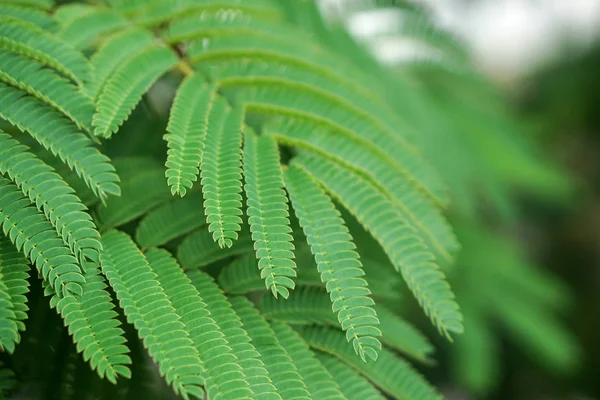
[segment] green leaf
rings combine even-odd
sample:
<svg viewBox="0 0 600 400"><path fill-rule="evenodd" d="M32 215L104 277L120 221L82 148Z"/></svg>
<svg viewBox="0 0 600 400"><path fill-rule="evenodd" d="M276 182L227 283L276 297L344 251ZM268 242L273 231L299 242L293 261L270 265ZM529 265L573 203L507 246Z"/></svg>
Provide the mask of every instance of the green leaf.
<svg viewBox="0 0 600 400"><path fill-rule="evenodd" d="M237 399L252 397L252 392L237 358L224 335L221 328L212 317L210 309L203 300L200 294L168 251L154 248L145 253L151 269L157 274L157 278L189 334L202 361L205 372L201 375L205 381L205 387L210 398Z"/></svg>
<svg viewBox="0 0 600 400"><path fill-rule="evenodd" d="M36 267L38 272L61 297L82 294L82 286L85 282L81 269L76 258L72 255L71 251L63 242L52 225L23 195L19 188L7 179L0 178L0 226L3 232L10 240L18 251L22 252Z"/></svg>
<svg viewBox="0 0 600 400"><path fill-rule="evenodd" d="M29 309L26 295L29 291L29 283L27 280L29 276L29 266L27 261L21 254L20 255L7 237L0 233L0 332L0 348L10 352L14 351L14 347L20 340L19 331L25 331L25 326L24 322L27 318L27 312Z"/></svg>
<svg viewBox="0 0 600 400"><path fill-rule="evenodd" d="M409 400L441 400L442 396L436 392L430 384L404 360L392 353L384 349L380 352L377 362L369 363L361 362L348 347L345 342L345 338L343 334L330 328L320 327L303 328L300 332L301 336L314 348L333 355L373 382L384 391L395 398Z"/></svg>
<svg viewBox="0 0 600 400"><path fill-rule="evenodd" d="M213 239L222 248L230 248L238 237L242 222L241 217L242 198L240 194L242 190L242 172L241 168L242 158L242 135L244 114L242 108L231 108L221 96L214 103L209 116L208 131L205 141L205 147L201 165L201 181L204 198L205 213L209 227L209 231L213 234Z"/></svg>
<svg viewBox="0 0 600 400"><path fill-rule="evenodd" d="M295 365L287 352L281 345L276 335L267 322L253 306L251 302L244 297L237 296L229 298L234 310L240 318L246 331L256 346L257 351L261 354L261 358L278 392L283 399L293 398L298 399L311 399L310 395Z"/></svg>
<svg viewBox="0 0 600 400"><path fill-rule="evenodd" d="M323 281L330 296L333 311L337 313L339 323L346 334L347 340L352 342L355 351L366 362L367 357L376 362L381 343L375 338L382 333L378 328L379 322L376 312L372 307L374 303L367 283L362 277L364 273L353 239L330 198L304 170L295 166L291 166L286 171L285 180L295 211L309 243Z"/></svg>
<svg viewBox="0 0 600 400"><path fill-rule="evenodd" d="M459 333L463 331L461 313L443 273L435 263L433 255L429 252L412 227L408 225L387 197L380 192L377 188L360 176L352 171L314 154L305 153L295 160L295 164L304 168L319 181L360 221L381 245L397 270L401 272L404 279L426 313L441 333L450 339L450 333Z"/></svg>
<svg viewBox="0 0 600 400"><path fill-rule="evenodd" d="M22 91L0 83L0 116L19 128L30 133L33 138L53 154L58 157L81 178L97 197L103 200L110 195L120 195L120 190L118 185L119 179L109 159L95 148L91 140L77 129L75 125L65 118L58 112L37 99L26 95Z"/></svg>
<svg viewBox="0 0 600 400"><path fill-rule="evenodd" d="M166 173L167 181L173 195L179 194L183 197L197 179L203 152L205 139L207 132L209 115L216 96L216 92L214 87L206 83L203 76L199 74L195 74L186 78L179 87L172 106L166 133L163 138L167 141L168 153L166 164L167 169Z"/></svg>
<svg viewBox="0 0 600 400"><path fill-rule="evenodd" d="M86 258L97 260L99 251L101 247L99 234L91 217L85 212L86 208L75 194L73 189L49 166L39 159L24 146L7 134L0 131L0 173L7 174L23 192L46 216L55 228L57 233L76 256L81 264Z"/></svg>
<svg viewBox="0 0 600 400"><path fill-rule="evenodd" d="M259 268L266 287L277 298L279 294L284 298L288 298L289 292L295 285L293 279L296 275L296 265L294 261L292 228L290 226L287 198L284 188L283 176L277 144L272 138L265 136L258 137L249 130L245 135L244 152L244 166L245 188L247 199L247 214Z"/></svg>
<svg viewBox="0 0 600 400"><path fill-rule="evenodd" d="M238 363L242 368L249 384L256 398L282 399L277 393L259 353L252 343L252 340L244 329L240 318L234 311L228 299L210 276L198 270L186 272L193 284L202 295L204 300L211 311L212 317L218 325L223 327L223 332L231 348L238 359Z"/></svg>
<svg viewBox="0 0 600 400"><path fill-rule="evenodd" d="M134 325L150 355L159 366L160 373L175 392L187 399L190 395L203 398L204 392L201 386L204 382L201 376L204 370L196 348L178 314L144 256L131 239L124 233L114 230L103 233L102 240L104 249L100 256L102 271L109 281L129 322Z"/></svg>
<svg viewBox="0 0 600 400"><path fill-rule="evenodd" d="M174 52L164 47L152 46L139 52L119 66L107 80L105 85L100 94L97 103L97 111L92 120L92 124L95 128L94 135L109 139L129 116L144 94L160 77L177 64L178 58Z"/></svg>
<svg viewBox="0 0 600 400"><path fill-rule="evenodd" d="M291 358L308 390L312 399L345 399L338 385L333 379L329 373L317 359L314 354L309 348L308 344L301 338L299 334L286 324L279 321L273 321L270 325L278 339L280 344Z"/></svg>
<svg viewBox="0 0 600 400"><path fill-rule="evenodd" d="M78 84L81 85L92 80L93 76L89 63L83 55L58 39L36 26L27 22L6 16L0 16L0 47L36 60L45 65L68 77Z"/></svg>

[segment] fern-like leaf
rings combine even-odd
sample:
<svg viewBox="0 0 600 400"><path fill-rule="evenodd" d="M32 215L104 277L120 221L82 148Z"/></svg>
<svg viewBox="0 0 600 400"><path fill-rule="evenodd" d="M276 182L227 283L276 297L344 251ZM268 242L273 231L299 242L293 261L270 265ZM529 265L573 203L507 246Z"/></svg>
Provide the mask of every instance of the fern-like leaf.
<svg viewBox="0 0 600 400"><path fill-rule="evenodd" d="M289 295L289 290L295 287L292 278L296 276L296 266L293 260L294 256L294 248L288 212L287 197L283 188L283 176L276 142L268 136L257 137L250 130L245 135L244 152L244 164L245 190L247 198L247 212L249 219L250 228L261 276L265 281L266 288L270 290L276 298L278 294L287 299Z"/></svg>
<svg viewBox="0 0 600 400"><path fill-rule="evenodd" d="M23 195L19 188L7 179L0 178L0 225L4 233L21 253L30 259L31 263L35 265L39 273L60 296L82 295L82 285L85 281L80 267L77 260L56 232L54 228L38 210Z"/></svg>
<svg viewBox="0 0 600 400"><path fill-rule="evenodd" d="M78 127L90 130L94 106L89 98L85 95L72 83L49 69L45 68L40 64L23 56L4 50L0 50L0 80L18 88L41 100L66 116L76 123Z"/></svg>
<svg viewBox="0 0 600 400"><path fill-rule="evenodd" d="M119 179L109 159L95 148L92 141L58 112L37 99L32 97L17 89L0 83L0 116L19 128L30 133L33 138L48 150L58 157L74 171L99 198L104 200L110 195L120 195L120 190L118 185Z"/></svg>
<svg viewBox="0 0 600 400"><path fill-rule="evenodd" d="M108 292L106 281L100 272L100 268L94 263L87 263L84 277L86 281L83 285L83 295L61 297L54 295L50 301L50 305L55 308L62 317L76 345L77 351L83 355L84 361L89 362L92 369L97 371L98 375L114 384L119 376L130 378L131 373L127 365L132 363L128 354L129 350L125 344L124 332L120 327L121 322L117 319L118 315L114 310L114 305ZM47 290L46 294L53 294L52 290Z"/></svg>
<svg viewBox="0 0 600 400"><path fill-rule="evenodd" d="M382 400L386 399L370 382L354 370L338 359L330 355L317 351L316 356L319 361L327 370L332 377L338 384L345 397L349 400Z"/></svg>
<svg viewBox="0 0 600 400"><path fill-rule="evenodd" d="M356 352L365 362L368 357L375 361L381 345L376 337L382 335L377 326L379 322L376 312L372 307L374 303L370 296L367 282L362 278L364 272L353 240L340 215L329 197L318 185L309 174L299 167L292 166L286 171L285 180L295 210L317 263L318 269L330 295L333 311L338 314L338 320L348 339L352 344Z"/></svg>
<svg viewBox="0 0 600 400"><path fill-rule="evenodd" d="M68 77L81 86L92 79L92 71L89 64L84 56L58 39L32 24L6 16L0 16L0 47L36 60Z"/></svg>
<svg viewBox="0 0 600 400"><path fill-rule="evenodd" d="M113 75L108 79L98 99L97 106L97 111L92 120L92 124L95 128L95 135L106 138L111 137L128 117L149 87L178 62L178 58L174 52L164 47L153 46L139 52L133 57L127 60L115 70Z"/></svg>
<svg viewBox="0 0 600 400"><path fill-rule="evenodd" d="M244 297L237 296L230 298L233 308L240 318L245 329L255 344L274 384L283 399L310 399L310 395L297 369L292 360L285 350L280 344L278 339L274 332L266 321L253 306L251 302Z"/></svg>
<svg viewBox="0 0 600 400"><path fill-rule="evenodd" d="M278 321L272 321L271 326L281 345L290 357L297 369L306 385L312 399L345 399L338 385L327 371L316 358L314 354L309 348L308 344L302 339L298 333L285 323Z"/></svg>
<svg viewBox="0 0 600 400"><path fill-rule="evenodd" d="M139 51L148 47L154 42L153 36L148 32L141 29L134 28L121 31L109 36L96 51L91 57L90 62L94 70L94 80L84 87L86 91L95 102L97 102L109 78L114 74L116 70Z"/></svg>
<svg viewBox="0 0 600 400"><path fill-rule="evenodd" d="M165 250L153 248L145 254L152 270L157 274L157 278L176 311L181 316L181 320L193 341L205 369L203 377L209 398L240 399L253 397L250 387L238 362L221 329L213 319L207 305L203 301L199 293L172 256Z"/></svg>
<svg viewBox="0 0 600 400"><path fill-rule="evenodd" d="M222 327L224 335L234 353L238 357L238 361L256 398L265 398L280 399L275 387L271 380L259 353L252 343L251 339L243 328L240 318L233 310L229 301L218 286L210 276L198 270L186 272L193 284L201 294L209 309L212 317L218 325Z"/></svg>
<svg viewBox="0 0 600 400"><path fill-rule="evenodd" d="M163 138L167 141L168 153L166 164L167 169L166 173L167 181L173 195L179 194L183 197L197 179L208 125L208 118L216 93L214 87L207 84L201 74L195 74L186 78L178 89L172 107L166 134Z"/></svg>
<svg viewBox="0 0 600 400"><path fill-rule="evenodd" d="M103 233L102 240L104 249L100 255L102 271L109 281L129 322L135 326L149 353L159 365L160 373L175 392L187 399L190 394L203 399L204 393L201 387L203 380L201 376L204 370L195 347L184 326L144 256L129 237L124 233L114 230Z"/></svg>
<svg viewBox="0 0 600 400"><path fill-rule="evenodd" d="M330 328L320 327L303 328L300 333L310 346L319 350L332 354L372 381L384 391L396 398L410 400L441 400L442 398L428 382L404 360L392 353L384 349L380 352L378 361L374 363L366 363L360 362L345 344L345 338L343 334Z"/></svg>
<svg viewBox="0 0 600 400"><path fill-rule="evenodd" d="M241 215L242 198L240 194L242 190L242 171L241 167L242 159L242 134L244 113L242 108L231 108L221 96L215 100L209 116L208 130L205 142L205 147L201 165L201 181L204 198L205 212L209 226L209 230L213 235L213 239L222 248L230 248L238 237L242 222Z"/></svg>
<svg viewBox="0 0 600 400"><path fill-rule="evenodd" d="M461 333L463 329L461 313L443 273L434 262L434 258L409 224L405 222L394 206L376 187L354 172L317 155L305 153L295 162L304 168L324 185L370 232L382 246L396 269L400 271L408 286L436 327L450 339L450 333Z"/></svg>
<svg viewBox="0 0 600 400"><path fill-rule="evenodd" d="M101 247L99 240L100 236L90 216L85 212L86 208L75 194L73 189L67 185L61 177L54 172L52 168L40 160L24 146L7 134L0 132L0 172L8 175L36 205L45 214L65 243L78 258L81 263L87 257L97 261L98 252Z"/></svg>
<svg viewBox="0 0 600 400"><path fill-rule="evenodd" d="M10 241L2 234L0 234L0 285L2 288L0 291L0 304L2 304L0 315L0 347L11 352L14 350L14 345L19 342L20 338L18 332L25 330L25 325L23 321L27 318L27 313L28 309L26 295L29 291L29 284L27 280L29 276L29 266L26 259L20 254L17 251Z"/></svg>
<svg viewBox="0 0 600 400"><path fill-rule="evenodd" d="M4 277L0 270L0 351L6 351L10 353L14 351L16 344L20 341L20 337L16 320L17 318L14 311L11 297L8 292L8 288L4 281Z"/></svg>
<svg viewBox="0 0 600 400"><path fill-rule="evenodd" d="M185 235L204 226L206 222L202 205L203 200L201 193L194 193L184 198L172 200L152 210L142 219L137 228L136 233L136 240L140 247L145 248L163 245L174 239Z"/></svg>
<svg viewBox="0 0 600 400"><path fill-rule="evenodd" d="M266 296L261 299L260 308L263 315L268 318L297 325L308 325L315 324L339 327L339 323L335 315L331 311L331 304L328 293L323 288L312 286L299 286L297 291L286 301L278 301ZM388 346L423 362L430 362L429 358L433 350L433 346L425 336L410 324L396 315L385 306L378 304L373 306L377 314L381 331L381 341Z"/></svg>
<svg viewBox="0 0 600 400"><path fill-rule="evenodd" d="M441 261L448 263L452 262L453 255L459 248L458 242L450 226L432 201L395 170L394 165L370 147L348 136L336 134L309 122L295 119L288 119L271 123L263 128L263 133L273 134L278 141L284 144L302 148L306 148L320 153L323 157L330 158L351 168L364 175L390 198L405 220L413 226L430 250Z"/></svg>

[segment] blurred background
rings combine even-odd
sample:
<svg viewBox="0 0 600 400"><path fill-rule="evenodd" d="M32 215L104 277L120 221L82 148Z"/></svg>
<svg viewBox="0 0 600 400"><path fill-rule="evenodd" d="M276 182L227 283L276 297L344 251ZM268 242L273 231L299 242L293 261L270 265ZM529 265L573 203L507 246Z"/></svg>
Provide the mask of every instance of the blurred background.
<svg viewBox="0 0 600 400"><path fill-rule="evenodd" d="M462 271L460 282L453 283L466 316L466 334L452 346L436 341L438 365L421 369L451 399L596 399L600 396L600 210L600 0L446 0L390 1L321 0L321 10L331 24L343 27L382 63L404 75L410 70L424 81L435 80L431 75L422 75L423 65L449 67L454 75L461 75L462 65L452 48L461 47L468 49L467 58L509 104L516 124L509 128L512 140L518 137L534 143L543 162L534 167L496 143L487 155L498 160L497 166L511 184L508 197L474 217L473 206L455 200L453 216L463 248L456 270ZM451 152L440 137L440 148L431 150L429 156ZM486 119L478 132L482 137L495 121ZM512 283L501 284L503 275L513 274ZM427 23L415 24L414 13L420 14ZM521 267L535 272L535 277L516 271ZM492 279L482 276L496 270ZM536 302L531 310L520 311ZM498 284L486 286L489 280Z"/></svg>

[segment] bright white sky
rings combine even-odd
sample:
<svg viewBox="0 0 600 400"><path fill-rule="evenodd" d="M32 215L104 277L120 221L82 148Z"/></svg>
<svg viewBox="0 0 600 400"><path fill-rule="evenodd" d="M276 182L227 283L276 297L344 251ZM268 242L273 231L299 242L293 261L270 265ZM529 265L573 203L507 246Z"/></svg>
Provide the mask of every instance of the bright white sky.
<svg viewBox="0 0 600 400"><path fill-rule="evenodd" d="M585 49L595 40L600 37L600 0L482 0L476 1L454 0L420 0L433 9L438 22L464 39L472 49L479 63L486 71L503 79L510 79L525 75L533 68L562 54L565 47L572 54ZM401 21L398 15L390 14L386 9L370 14L353 15L347 22L350 29L354 34L368 41L369 37L384 34ZM418 56L423 50L416 47L414 43L397 37L371 41L374 51L385 62L398 62ZM324 6L332 6L343 5L344 0L321 0Z"/></svg>

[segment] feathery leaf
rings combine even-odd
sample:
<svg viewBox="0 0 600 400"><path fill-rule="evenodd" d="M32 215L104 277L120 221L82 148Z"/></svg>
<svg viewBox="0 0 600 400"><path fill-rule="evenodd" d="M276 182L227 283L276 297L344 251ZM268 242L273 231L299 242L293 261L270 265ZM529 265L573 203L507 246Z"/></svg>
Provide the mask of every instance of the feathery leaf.
<svg viewBox="0 0 600 400"><path fill-rule="evenodd" d="M204 370L196 349L177 313L144 256L131 239L124 233L114 230L103 233L102 240L104 249L100 255L102 271L109 281L129 322L135 326L149 353L159 366L160 373L175 392L187 399L190 394L203 399L204 392L201 386L204 382L201 375Z"/></svg>
<svg viewBox="0 0 600 400"><path fill-rule="evenodd" d="M208 124L208 119L216 93L214 87L206 83L201 74L195 74L186 78L179 87L173 103L167 128L168 133L164 135L168 147L166 164L167 169L166 173L167 181L173 195L179 194L183 197L197 179L203 151Z"/></svg>
<svg viewBox="0 0 600 400"><path fill-rule="evenodd" d="M238 237L242 222L241 215L242 198L240 194L242 190L242 172L241 168L242 158L242 135L244 114L242 108L231 108L221 96L214 103L209 116L208 131L205 141L205 147L201 167L201 181L204 198L205 213L209 227L209 232L213 233L213 239L222 248L230 248Z"/></svg>
<svg viewBox="0 0 600 400"><path fill-rule="evenodd" d="M330 198L304 170L295 166L290 166L285 175L285 180L296 214L305 233L322 279L325 283L331 299L333 312L337 312L339 324L345 332L347 339L364 362L368 357L375 362L381 343L375 338L382 334L377 326L379 322L376 312L372 307L374 303L367 283L362 277L364 273L353 239Z"/></svg>
<svg viewBox="0 0 600 400"><path fill-rule="evenodd" d="M272 138L265 136L257 137L253 132L248 131L245 136L243 161L244 161L245 190L247 198L247 214L259 268L266 287L276 298L279 294L284 298L288 298L290 289L294 288L295 284L291 278L296 276L296 266L294 262L292 229L290 225L287 198L284 189L283 175L280 163L279 153L276 142Z"/></svg>

